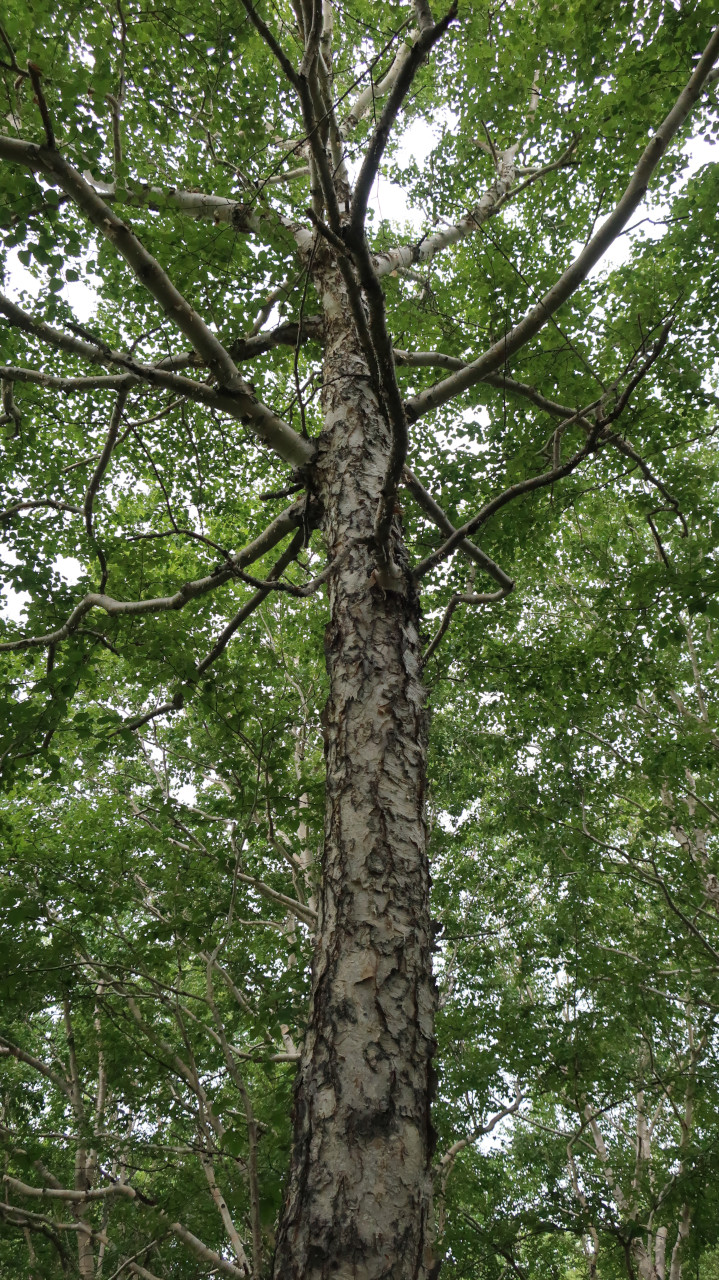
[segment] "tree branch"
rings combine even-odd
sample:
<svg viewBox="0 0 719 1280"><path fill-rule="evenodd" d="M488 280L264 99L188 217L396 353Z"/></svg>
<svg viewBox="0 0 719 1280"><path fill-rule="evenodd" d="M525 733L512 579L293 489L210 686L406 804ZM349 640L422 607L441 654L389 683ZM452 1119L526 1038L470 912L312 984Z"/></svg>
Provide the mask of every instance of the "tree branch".
<svg viewBox="0 0 719 1280"><path fill-rule="evenodd" d="M342 136L346 137L374 104L388 93L395 83L404 63L411 53L416 32L414 36L404 41L397 52L389 69L383 78L376 84L372 81L358 95L341 127ZM374 63L370 64L370 72L389 46L388 44L380 53ZM399 32L395 32L391 38L390 43ZM403 30L407 26L405 22L399 30Z"/></svg>
<svg viewBox="0 0 719 1280"><path fill-rule="evenodd" d="M42 75L41 69L34 63L28 62L28 72L35 95L35 99L41 114L48 149L56 150L56 143L52 122L41 83Z"/></svg>
<svg viewBox="0 0 719 1280"><path fill-rule="evenodd" d="M0 141L0 157L15 160L29 168L40 170L69 196L88 219L126 261L139 281L155 299L172 322L188 339L215 376L222 390L231 393L239 411L255 424L257 430L271 447L285 457L286 443L298 434L257 400L223 345L174 285L161 266L145 248L129 226L116 215L81 175L58 152L3 137Z"/></svg>
<svg viewBox="0 0 719 1280"><path fill-rule="evenodd" d="M296 89L298 88L298 76L292 64L267 25L254 8L249 0L241 0L250 20L277 60L288 82Z"/></svg>
<svg viewBox="0 0 719 1280"><path fill-rule="evenodd" d="M14 396L13 379L6 377L4 372L0 371L0 396L2 403L2 413L0 413L0 426L12 421L14 425L14 434L18 435L22 422L22 416L15 403Z"/></svg>
<svg viewBox="0 0 719 1280"><path fill-rule="evenodd" d="M374 533L379 569L393 577L394 573L389 546L390 533L394 514L396 494L406 459L408 446L407 419L396 375L391 341L387 327L385 301L381 285L375 272L364 232L358 235L353 231L347 236L358 268L359 281L367 301L369 314L369 336L376 359L380 395L383 402L391 433L391 445L375 521Z"/></svg>
<svg viewBox="0 0 719 1280"><path fill-rule="evenodd" d="M488 1122L474 1128L469 1136L455 1141L440 1159L434 1173L441 1173L454 1163L458 1154L463 1150L494 1130L503 1119L517 1111L525 1096L518 1085L515 1085L515 1097L513 1101L490 1118Z"/></svg>
<svg viewBox="0 0 719 1280"><path fill-rule="evenodd" d="M107 239L130 266L135 276L160 305L163 311L189 340L222 386L251 398L251 394L224 347L175 286L160 265L144 247L132 230L104 202L96 190L58 152L14 139L0 138L0 157L18 162L33 170L39 170L64 191L83 213L91 224Z"/></svg>
<svg viewBox="0 0 719 1280"><path fill-rule="evenodd" d="M143 364L127 354L97 345L55 329L44 321L37 320L4 295L0 294L0 310L12 324L58 350L62 350L103 366L118 365L127 370L126 383L115 383L116 388L130 384L130 378L137 382L167 387L191 400L221 410L237 420L252 426L256 434L286 461L295 466L304 466L314 458L314 446L265 406L254 400L249 407L246 395L220 390L164 368L162 362L155 365Z"/></svg>
<svg viewBox="0 0 719 1280"><path fill-rule="evenodd" d="M257 878L237 871L235 876L240 882L245 883L255 888L260 895L289 909L307 924L311 926L317 926L317 912L308 906L280 892L273 889Z"/></svg>
<svg viewBox="0 0 719 1280"><path fill-rule="evenodd" d="M512 588L504 587L495 592L474 594L470 593L453 595L446 609L438 629L422 657L422 667L426 666L430 658L436 650L447 631L456 608L462 603L471 604L482 604L499 602L509 594Z"/></svg>
<svg viewBox="0 0 719 1280"><path fill-rule="evenodd" d="M401 245L375 256L374 261L377 273L380 277L414 265L428 263L442 250L466 238L477 231L496 214L510 196L517 193L513 190L516 176L515 164L517 147L513 146L497 155L497 173L494 181L471 210L455 224L425 237L416 245Z"/></svg>
<svg viewBox="0 0 719 1280"><path fill-rule="evenodd" d="M52 509L77 515L82 514L81 509L70 504L50 499L30 500L18 502L7 508L0 510L0 520L4 520L17 513L24 510L41 509Z"/></svg>
<svg viewBox="0 0 719 1280"><path fill-rule="evenodd" d="M573 414L560 425L556 434L559 440L564 429L576 421L587 431L587 444L562 465L559 459L559 449L555 450L554 466L544 473L517 483L486 504L479 513L447 539L443 547L424 560L415 570L415 577L421 577L454 550L465 536L476 531L498 510L508 502L526 493L553 483L573 471L582 460L605 445L614 444L617 438L609 429L609 425L621 415L633 392L658 358L667 340L669 327L666 323L658 340L635 372L609 412L600 417L600 410L608 398L617 391L616 385L607 389L598 400ZM587 419L588 412L596 412L596 420L593 426ZM634 363L636 355L629 364Z"/></svg>
<svg viewBox="0 0 719 1280"><path fill-rule="evenodd" d="M141 383L141 378L126 374L101 375L94 377L65 378L30 369L10 366L0 366L0 379L23 384L37 385L70 393L78 391L88 391L104 389L119 390L126 386L130 387Z"/></svg>
<svg viewBox="0 0 719 1280"><path fill-rule="evenodd" d="M192 1250L203 1261L212 1265L216 1270L237 1280L247 1280L247 1272L235 1266L204 1244L190 1231L177 1221L169 1224L170 1230Z"/></svg>
<svg viewBox="0 0 719 1280"><path fill-rule="evenodd" d="M324 319L320 316L304 316L300 323L290 321L282 324L271 330L258 333L248 338L239 338L227 348L235 361L241 362L254 359L279 345L295 347L297 342L314 341L321 341L324 333Z"/></svg>
<svg viewBox="0 0 719 1280"><path fill-rule="evenodd" d="M338 555L323 571L304 586L297 586L293 583L280 581L275 579L259 580L239 569L235 569L235 576L240 580L268 594L272 591L284 592L300 599L307 598L317 591L339 567L344 557Z"/></svg>
<svg viewBox="0 0 719 1280"><path fill-rule="evenodd" d="M61 1188L47 1187L37 1188L22 1182L8 1174L4 1174L2 1178L3 1183L18 1193L27 1197L76 1203L83 1203L101 1200L114 1196L123 1196L135 1200L136 1192L129 1184L117 1182L103 1188L76 1190Z"/></svg>
<svg viewBox="0 0 719 1280"><path fill-rule="evenodd" d="M271 592L271 586L264 586L256 592L227 625L218 638L210 652L197 666L197 675L202 674L220 655L231 638L250 614L255 611ZM278 559L267 578L271 580L280 575L296 557L305 544L306 527L304 516L299 522L300 527L286 550Z"/></svg>
<svg viewBox="0 0 719 1280"><path fill-rule="evenodd" d="M484 505L479 512L451 535L442 546L418 565L414 571L415 576L418 580L449 556L464 539L475 532L506 504L523 495L551 484L569 474L588 456L606 442L598 439L602 423L595 428L585 445L563 464L535 476L516 483Z"/></svg>
<svg viewBox="0 0 719 1280"><path fill-rule="evenodd" d="M248 1273L250 1269L244 1245L238 1233L224 1197L217 1183L216 1174L214 1164L209 1155L201 1155L200 1159L206 1178L212 1199L218 1210L226 1232L230 1240L235 1257L244 1274Z"/></svg>
<svg viewBox="0 0 719 1280"><path fill-rule="evenodd" d="M69 1098L73 1095L70 1084L40 1060L28 1053L11 1041L0 1035L0 1056L13 1056L19 1061L31 1067L50 1081Z"/></svg>
<svg viewBox="0 0 719 1280"><path fill-rule="evenodd" d="M140 1278L140 1280L159 1280L158 1276L148 1270L142 1265L134 1261L130 1261L122 1266L121 1271L126 1265L130 1272ZM121 1272L115 1272L116 1276Z"/></svg>
<svg viewBox="0 0 719 1280"><path fill-rule="evenodd" d="M293 529L305 522L305 503L303 499L288 508L270 524L258 538L208 576L185 583L173 596L133 601L120 601L100 593L89 593L80 601L64 624L55 630L42 636L24 638L0 644L0 652L48 646L59 643L75 631L86 614L94 608L100 608L111 616L128 616L177 610L183 608L189 601L215 589L235 576L235 568L251 563L266 553Z"/></svg>
<svg viewBox="0 0 719 1280"><path fill-rule="evenodd" d="M95 544L93 526L93 501L108 465L117 440L128 393L128 389L121 389L117 396L105 442L95 469L88 483L83 502L83 512L87 536ZM101 591L104 591L107 573L103 554L97 549L101 559L103 576Z"/></svg>
<svg viewBox="0 0 719 1280"><path fill-rule="evenodd" d="M79 1232L91 1237L96 1240L108 1242L104 1233L95 1231L85 1222L81 1220L69 1223L56 1220L23 1208L0 1201L0 1212L5 1214L15 1225L28 1225L31 1229L43 1231L46 1227L50 1232L66 1231Z"/></svg>
<svg viewBox="0 0 719 1280"><path fill-rule="evenodd" d="M194 220L208 219L214 223L227 225L240 234L266 235L281 228L291 235L300 249L305 248L310 234L307 227L274 209L240 201L234 198L175 188L164 188L142 183L134 185L119 182L107 183L86 171L80 176L95 193L106 201L120 203L135 208L145 207L162 212L174 210ZM0 135L0 159L19 162L36 171L44 167L37 153L43 150L27 140ZM262 185L279 183L305 175L307 171L304 166L288 173L269 177ZM257 191L253 184L253 195L257 200Z"/></svg>
<svg viewBox="0 0 719 1280"><path fill-rule="evenodd" d="M519 186L514 186L517 174L516 163L517 144L494 154L497 176L475 206L457 223L424 237L416 245L402 245L375 256L375 268L379 276L385 276L395 270L402 271L414 265L428 263L441 251L475 233L498 212L509 199L513 199L546 174L573 163L572 157L579 143L578 134L558 159L536 169Z"/></svg>
<svg viewBox="0 0 719 1280"><path fill-rule="evenodd" d="M528 400L542 410L559 419L569 419L576 413L571 407L549 399L531 385L500 374L491 374L482 379L483 383L495 387L513 397L522 400ZM667 503L675 512L686 532L686 521L678 502L626 437L612 434L610 442L614 448L635 462L646 479L660 492ZM394 349L395 363L415 367L439 367L453 370L467 368L467 361L439 352L411 352ZM592 430L594 424L588 419L581 417L575 420L587 431Z"/></svg>
<svg viewBox="0 0 719 1280"><path fill-rule="evenodd" d="M429 5L428 0L413 0L413 5L419 29L423 32L430 30L434 27L434 20Z"/></svg>
<svg viewBox="0 0 719 1280"><path fill-rule="evenodd" d="M579 287L619 234L644 197L650 178L668 145L685 122L692 108L700 96L719 52L719 26L714 31L690 79L645 149L623 194L613 211L570 266L532 309L501 340L468 366L424 391L408 402L407 409L410 422L447 402L500 368L542 329L549 319Z"/></svg>
<svg viewBox="0 0 719 1280"><path fill-rule="evenodd" d="M181 710L184 705L185 691L222 653L232 637L242 624L270 594L272 579L280 575L296 557L298 553L305 544L306 525L304 521L287 548L278 559L269 575L270 582L252 596L242 607L221 633L210 652L196 667L194 679L187 681L176 690L171 701L160 704L147 713L126 722L117 730L113 731L113 735L124 730L136 730L159 716Z"/></svg>
<svg viewBox="0 0 719 1280"><path fill-rule="evenodd" d="M420 66L426 56L448 28L457 14L457 0L453 0L450 8L445 16L437 23L422 30L399 68L387 101L367 146L361 168L356 178L350 213L350 224L356 236L363 232L368 200L393 125Z"/></svg>
<svg viewBox="0 0 719 1280"><path fill-rule="evenodd" d="M457 531L445 513L409 468L405 467L404 472L405 483L420 506L435 524L446 534L451 536ZM458 545L461 551L509 592L514 588L515 583L488 555L468 539L464 538Z"/></svg>

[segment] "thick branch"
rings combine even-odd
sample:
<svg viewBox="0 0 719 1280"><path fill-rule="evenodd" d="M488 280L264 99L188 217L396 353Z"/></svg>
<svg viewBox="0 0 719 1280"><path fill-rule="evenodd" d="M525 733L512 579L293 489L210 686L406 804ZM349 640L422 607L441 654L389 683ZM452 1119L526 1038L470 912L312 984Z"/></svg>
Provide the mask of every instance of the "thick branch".
<svg viewBox="0 0 719 1280"><path fill-rule="evenodd" d="M56 151L18 140L2 138L0 142L0 157L18 162L33 170L40 171L68 195L89 220L110 242L131 268L134 274L186 337L217 378L221 385L251 397L250 392L228 354L220 342L173 284L161 266L145 248L130 228L104 202L96 190Z"/></svg>
<svg viewBox="0 0 719 1280"><path fill-rule="evenodd" d="M52 509L61 512L68 512L72 514L81 514L80 508L67 503L50 499L34 500L20 501L0 511L0 520L4 520L17 513L25 510Z"/></svg>
<svg viewBox="0 0 719 1280"><path fill-rule="evenodd" d="M103 1188L81 1190L47 1187L38 1188L24 1183L5 1173L2 1179L4 1184L18 1193L27 1197L75 1203L83 1203L101 1200L114 1196L122 1196L132 1199L136 1196L134 1189L126 1183L117 1182Z"/></svg>
<svg viewBox="0 0 719 1280"><path fill-rule="evenodd" d="M308 228L270 208L263 208L228 197L174 188L167 189L146 184L106 183L86 171L80 176L95 193L106 201L120 203L137 208L145 207L162 212L177 211L194 220L208 219L214 223L227 225L237 232L264 236L280 227L293 236L299 248L306 248L310 234ZM36 153L42 150L35 143L0 135L0 158L21 163L35 171L44 171L43 163ZM307 171L304 166L293 171L268 178L262 185L281 183L305 175Z"/></svg>
<svg viewBox="0 0 719 1280"><path fill-rule="evenodd" d="M246 1280L247 1272L238 1268L204 1244L190 1231L178 1222L170 1223L170 1230L192 1250L203 1261L212 1265L216 1270L237 1280Z"/></svg>
<svg viewBox="0 0 719 1280"><path fill-rule="evenodd" d="M0 157L14 160L34 170L39 170L70 197L94 227L98 229L126 261L139 281L155 299L178 329L185 335L217 379L221 388L231 393L240 412L253 422L267 443L285 458L285 451L280 447L296 433L256 399L223 345L174 285L161 266L145 248L129 226L120 219L81 175L57 151L4 137L0 142Z"/></svg>
<svg viewBox="0 0 719 1280"><path fill-rule="evenodd" d="M576 136L562 155L556 160L531 172L523 183L514 185L517 173L516 164L517 145L494 154L497 172L496 178L474 207L456 223L425 237L416 245L401 245L376 256L374 260L378 275L383 276L395 270L402 272L414 265L423 265L428 263L441 251L475 233L500 210L507 201L514 198L539 179L549 173L573 163L572 157L580 140Z"/></svg>
<svg viewBox="0 0 719 1280"><path fill-rule="evenodd" d="M295 347L298 342L323 340L324 322L322 316L304 316L300 324L291 321L280 325L272 330L258 333L249 338L240 338L228 348L234 360L241 362L251 360L280 345Z"/></svg>
<svg viewBox="0 0 719 1280"><path fill-rule="evenodd" d="M0 399L2 406L2 411L0 415L0 426L12 421L14 425L14 432L17 436L22 423L22 416L15 403L14 396L13 380L5 377L0 372Z"/></svg>
<svg viewBox="0 0 719 1280"><path fill-rule="evenodd" d="M107 1244L108 1240L104 1233L96 1231L81 1219L70 1223L56 1220L23 1208L0 1201L0 1211L7 1216L8 1220L17 1225L26 1225L33 1229L43 1230L47 1228L53 1231L63 1231L78 1232Z"/></svg>
<svg viewBox="0 0 719 1280"><path fill-rule="evenodd" d="M82 176L96 192L107 200L139 208L144 207L159 211L177 211L194 220L208 219L214 223L227 225L240 234L252 233L262 237L281 228L292 236L300 249L306 248L311 234L307 227L281 214L276 210L238 201L233 198L174 188L166 189L149 185L107 184L85 172ZM308 172L307 166L303 166L284 174L274 175L265 180L262 185L275 184L305 176Z"/></svg>
<svg viewBox="0 0 719 1280"><path fill-rule="evenodd" d="M429 5L428 0L413 0L413 5L420 31L423 32L432 29L434 25L434 20Z"/></svg>
<svg viewBox="0 0 719 1280"><path fill-rule="evenodd" d="M103 389L118 390L126 386L130 387L139 383L141 379L125 374L100 375L95 377L66 378L30 369L10 366L0 366L0 379L13 383L16 382L40 386L65 392L90 391Z"/></svg>
<svg viewBox="0 0 719 1280"><path fill-rule="evenodd" d="M312 341L322 341L324 330L324 322L321 316L303 317L300 324L294 321L285 322L268 331L255 331L248 337L240 337L228 346L228 351L236 363L252 360L281 345L295 348L299 342ZM199 363L195 352L185 352L159 360L157 367L161 369L178 370L192 366L197 367ZM280 289L273 291L266 309L268 316L278 297L289 290L283 285ZM36 375L33 380L40 380L41 375Z"/></svg>
<svg viewBox="0 0 719 1280"><path fill-rule="evenodd" d="M541 299L504 337L470 365L424 391L408 402L408 416L413 420L447 402L500 368L541 330L550 318L579 287L622 230L644 197L651 177L669 143L684 123L703 90L706 80L719 53L719 26L714 31L688 83L646 147L620 200L613 211L570 266Z"/></svg>
<svg viewBox="0 0 719 1280"><path fill-rule="evenodd" d="M28 62L28 71L34 92L36 102L41 114L48 149L55 150L56 143L52 121L42 87L42 73L40 68L32 62Z"/></svg>
<svg viewBox="0 0 719 1280"><path fill-rule="evenodd" d="M212 1199L218 1209L223 1225L232 1245L233 1251L238 1264L245 1273L249 1272L249 1264L244 1246L236 1228L225 1199L217 1182L216 1174L213 1162L208 1155L204 1154L200 1158Z"/></svg>
<svg viewBox="0 0 719 1280"><path fill-rule="evenodd" d="M78 1232L94 1240L114 1247L104 1232L95 1230L87 1223L81 1219L71 1223L58 1221L12 1205L5 1204L0 1201L0 1209L8 1219L19 1225L26 1224L33 1228L48 1228L54 1231L71 1231ZM179 1222L170 1222L163 1210L155 1209L161 1219L178 1238L198 1257L218 1271L237 1280L246 1280L247 1272L238 1268L199 1240L196 1236ZM130 1192L136 1194L125 1184L115 1184L123 1187L125 1196Z"/></svg>
<svg viewBox="0 0 719 1280"><path fill-rule="evenodd" d="M374 260L377 275L384 276L396 270L429 263L439 252L477 232L482 226L495 215L513 192L516 173L515 162L517 149L515 145L497 156L497 173L493 182L474 207L455 224L425 237L416 245L401 245L377 255Z"/></svg>
<svg viewBox="0 0 719 1280"><path fill-rule="evenodd" d="M128 1262L130 1263L124 1264L131 1273L141 1278L141 1280L159 1280L159 1278L156 1274L151 1272L141 1265L133 1261Z"/></svg>
<svg viewBox="0 0 719 1280"><path fill-rule="evenodd" d="M351 209L351 224L356 234L363 231L369 197L393 125L416 75L426 56L448 28L457 13L457 0L453 0L447 14L436 24L422 31L399 69L385 106L369 141L361 168L356 180Z"/></svg>
<svg viewBox="0 0 719 1280"><path fill-rule="evenodd" d="M260 895L289 909L307 924L313 926L317 925L317 913L308 906L280 892L273 889L257 878L238 872L236 873L236 879L255 888Z"/></svg>
<svg viewBox="0 0 719 1280"><path fill-rule="evenodd" d="M100 366L117 365L127 370L127 380L114 384L118 388L137 382L166 387L196 402L215 408L244 423L250 424L258 436L294 467L306 465L314 457L314 446L265 406L254 400L254 411L249 412L246 395L221 390L163 368L163 362L153 365L144 364L130 356L67 334L55 329L44 321L37 320L0 293L0 310L12 324L58 350L67 351Z"/></svg>
<svg viewBox="0 0 719 1280"><path fill-rule="evenodd" d="M19 1061L29 1066L49 1080L58 1088L69 1097L71 1097L71 1088L69 1083L41 1061L4 1037L0 1037L0 1056L13 1056Z"/></svg>
<svg viewBox="0 0 719 1280"><path fill-rule="evenodd" d="M341 131L344 137L351 132L358 122L379 99L385 96L391 90L412 50L414 40L417 32L408 39L403 41L386 75L376 84L372 82L362 90L356 99L343 123Z"/></svg>

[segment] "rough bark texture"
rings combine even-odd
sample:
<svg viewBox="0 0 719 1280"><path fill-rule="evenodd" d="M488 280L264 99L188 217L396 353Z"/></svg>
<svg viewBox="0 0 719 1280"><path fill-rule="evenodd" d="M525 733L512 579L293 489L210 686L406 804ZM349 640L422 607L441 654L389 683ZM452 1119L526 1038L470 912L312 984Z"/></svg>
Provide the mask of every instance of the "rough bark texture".
<svg viewBox="0 0 719 1280"><path fill-rule="evenodd" d="M430 1117L435 991L432 975L424 803L426 736L424 701L419 675L418 605L396 523L393 554L405 572L406 590L386 593L373 582L372 532L390 445L389 430L372 387L339 275L326 264L319 273L326 327L323 422L316 488L324 509L323 528L330 556L340 561L329 587L331 616L325 642L330 691L325 714L327 793L319 925L308 1026L295 1094L295 1136L289 1187L277 1243L274 1271L276 1279L421 1280L432 1272L430 1159L433 1139Z"/></svg>

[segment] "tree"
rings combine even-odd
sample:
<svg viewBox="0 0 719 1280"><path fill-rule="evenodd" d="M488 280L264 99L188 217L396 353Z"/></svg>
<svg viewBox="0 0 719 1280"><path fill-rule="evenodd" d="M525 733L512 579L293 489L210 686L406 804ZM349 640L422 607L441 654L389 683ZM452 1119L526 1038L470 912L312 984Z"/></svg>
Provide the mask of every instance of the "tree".
<svg viewBox="0 0 719 1280"><path fill-rule="evenodd" d="M648 517L660 548L676 536L678 503L653 464L672 416L653 388L695 397L670 428L685 457L699 411L697 376L711 364L703 219L673 222L660 252L642 243L633 273L591 274L643 204L650 181L657 198L671 198L688 126L707 125L719 43L709 8L524 5L448 11L436 22L425 0L385 8L303 3L266 10L244 0L241 10L90 6L70 19L50 5L7 10L1 35L9 133L0 140L7 242L43 283L43 319L4 294L3 420L9 437L3 522L15 561L9 578L31 596L26 622L0 645L22 697L7 699L5 765L10 784L36 771L25 804L53 813L51 788L73 780L68 755L79 742L85 769L94 752L93 845L102 788L101 743L119 785L140 740L152 771L163 745L146 736L166 716L173 745L193 758L195 785L230 786L221 757L233 729L246 754L233 779L248 826L241 843L231 814L199 808L198 823L222 820L231 888L224 936L207 945L214 887L209 872L202 927L181 937L140 871L111 907L130 969L102 932L98 897L88 940L40 883L34 948L73 939L58 967L86 986L93 972L97 1013L60 983L43 1015L58 1010L46 1053L7 1033L4 1055L51 1081L74 1127L74 1174L35 1170L45 1189L9 1174L5 1219L67 1257L62 1232L76 1231L81 1276L96 1275L111 1237L90 1206L118 1202L115 1248L123 1252L123 1205L141 1196L116 1142L114 1173L96 1161L103 1134L104 1047L92 1019L127 1020L184 1083L166 1087L178 1110L191 1108L200 1168L227 1239L215 1249L153 1203L156 1229L230 1275L262 1267L254 1114L246 1107L248 1211L255 1247L251 1264L218 1181L215 1154L232 1155L207 1078L195 1063L189 1012L204 968L201 1022L241 1098L246 1091L227 1032L255 1019L218 968L221 945L239 946L234 893L241 882L292 914L285 933L296 938L299 920L315 933L312 978L294 1094L291 1166L273 1254L275 1276L430 1276L433 1272L432 1179L435 1006L425 816L427 725L422 677L459 610L505 600L528 528L542 545L551 539L557 517L532 499L587 471L631 502L635 472L660 496ZM368 213L373 184L407 123L433 121L442 133L426 165L407 166L405 189L424 214L422 235L401 237ZM306 827L319 799L307 761L319 684L305 681L304 636L315 635L327 592L324 841L316 874ZM229 660L235 633L257 639L264 618L273 665L301 717L295 728L262 725L260 749L244 729L272 685L255 654L255 686ZM193 884L204 836L193 828L180 840L167 777L137 816L188 855L178 875ZM159 1002L155 1020L137 1002L138 946L123 931L139 900L156 925L142 945L173 944L171 968L157 952L141 994ZM91 330L77 324L61 289L81 269L94 271L103 291ZM261 796L265 820L251 855L283 858L293 891L243 866ZM74 1227L26 1208L36 1194L71 1205ZM296 835L275 812L291 770L298 809ZM440 623L422 654L419 588L428 581L424 606ZM80 562L78 590L60 580L58 554ZM260 508L300 493L258 533ZM219 1008L214 985L218 972L238 1007ZM711 209L712 171L699 184L703 210ZM117 1262L147 1276L149 1268L126 1252ZM88 1045L83 1063L76 1053L78 1017ZM170 1019L185 1048L179 1055L166 1035ZM435 494L408 468L416 456ZM462 410L468 448L453 422Z"/></svg>
<svg viewBox="0 0 719 1280"><path fill-rule="evenodd" d="M456 1119L472 1098L495 1079L494 1054L505 1072L521 1080L525 1096L512 1137L491 1153L462 1148L445 1186L451 1253L470 1256L470 1239L501 1271L508 1261L526 1274L552 1274L547 1254L562 1258L576 1239L586 1253L580 1274L660 1279L692 1272L715 1239L717 933L716 870L715 601L698 595L694 568L672 558L670 575L648 524L617 546L606 539L613 498L596 491L584 496L552 559L541 565L542 586L523 612L521 629L504 623L501 647L494 639L484 672L463 684L461 698L494 690L491 727L476 718L471 733L457 714L449 688L442 697L442 748L477 779L475 806L448 830L439 859L444 885L435 896L464 998L451 1008L455 1042L444 1067L443 1109ZM716 476L709 458L695 512L715 508ZM688 593L696 598L691 623L686 613ZM702 534L695 525L695 567ZM455 630L456 658L464 642ZM477 1007L493 1011L479 1020Z"/></svg>

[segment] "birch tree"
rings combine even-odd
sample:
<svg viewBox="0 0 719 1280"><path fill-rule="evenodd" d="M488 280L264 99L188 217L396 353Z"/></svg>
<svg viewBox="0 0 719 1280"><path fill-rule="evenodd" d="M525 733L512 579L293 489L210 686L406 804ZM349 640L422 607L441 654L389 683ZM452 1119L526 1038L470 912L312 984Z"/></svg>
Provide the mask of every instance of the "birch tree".
<svg viewBox="0 0 719 1280"><path fill-rule="evenodd" d="M1 648L20 696L8 699L3 762L10 782L25 770L59 776L74 740L104 740L108 760L165 719L189 737L194 715L244 719L268 689L251 684L253 619L270 618L268 646L291 682L302 657L271 634L283 617L325 620L324 835L316 870L310 866L302 723L286 729L298 783L291 893L250 874L256 893L283 906L313 934L312 974L294 1090L292 1151L271 1263L274 1276L430 1277L436 1272L432 1196L435 1009L426 824L427 674L458 614L501 606L516 584L500 548L522 539L520 512L537 511L538 549L555 525L541 501L578 475L599 477L631 505L635 474L658 495L657 539L685 532L655 459L666 418L655 391L664 366L676 388L712 363L704 328L710 275L698 220L657 269L645 245L640 270L610 286L596 273L605 253L661 200L675 199L688 134L712 125L719 36L709 4L631 8L530 4L431 11L429 5L251 4L236 9L91 5L71 16L49 4L7 8L0 33L7 133L0 139L6 244L41 282L35 303L3 292L3 425L7 438L2 517L13 585L31 596L22 624L7 623ZM3 1052L65 1093L77 1135L74 1179L8 1180L5 1219L20 1232L60 1238L58 1224L28 1206L36 1198L68 1204L81 1276L101 1275L110 1236L88 1213L93 1202L137 1199L138 1188L116 1170L97 1178L83 1080L71 1000L57 1006L64 1071L9 1038ZM254 1254L232 1220L213 1159L224 1134L194 1059L176 971L170 982L179 1054L117 977L91 954L100 1009L114 997L183 1082L175 1105L191 1108L200 1137L199 1170L227 1237L213 1249L177 1219L158 1225L213 1269L233 1275L262 1267L256 1212ZM421 122L438 140L425 163L405 163L403 181L418 229L393 230L370 206L380 172L390 172L403 131ZM83 270L101 292L92 322L79 324L62 289ZM212 691L217 667L239 652L233 693ZM213 952L208 953L203 1017L213 1023ZM96 1049L92 1105L102 1117L102 1065ZM675 417L673 445L687 449L691 417ZM149 1271L118 1244L117 1270ZM63 556L80 564L76 586L62 580ZM284 842L270 814L266 830L275 854ZM214 1041L229 1066L218 1016ZM249 874L237 854L232 883ZM434 625L423 641L421 604ZM194 835L181 840L200 859Z"/></svg>

